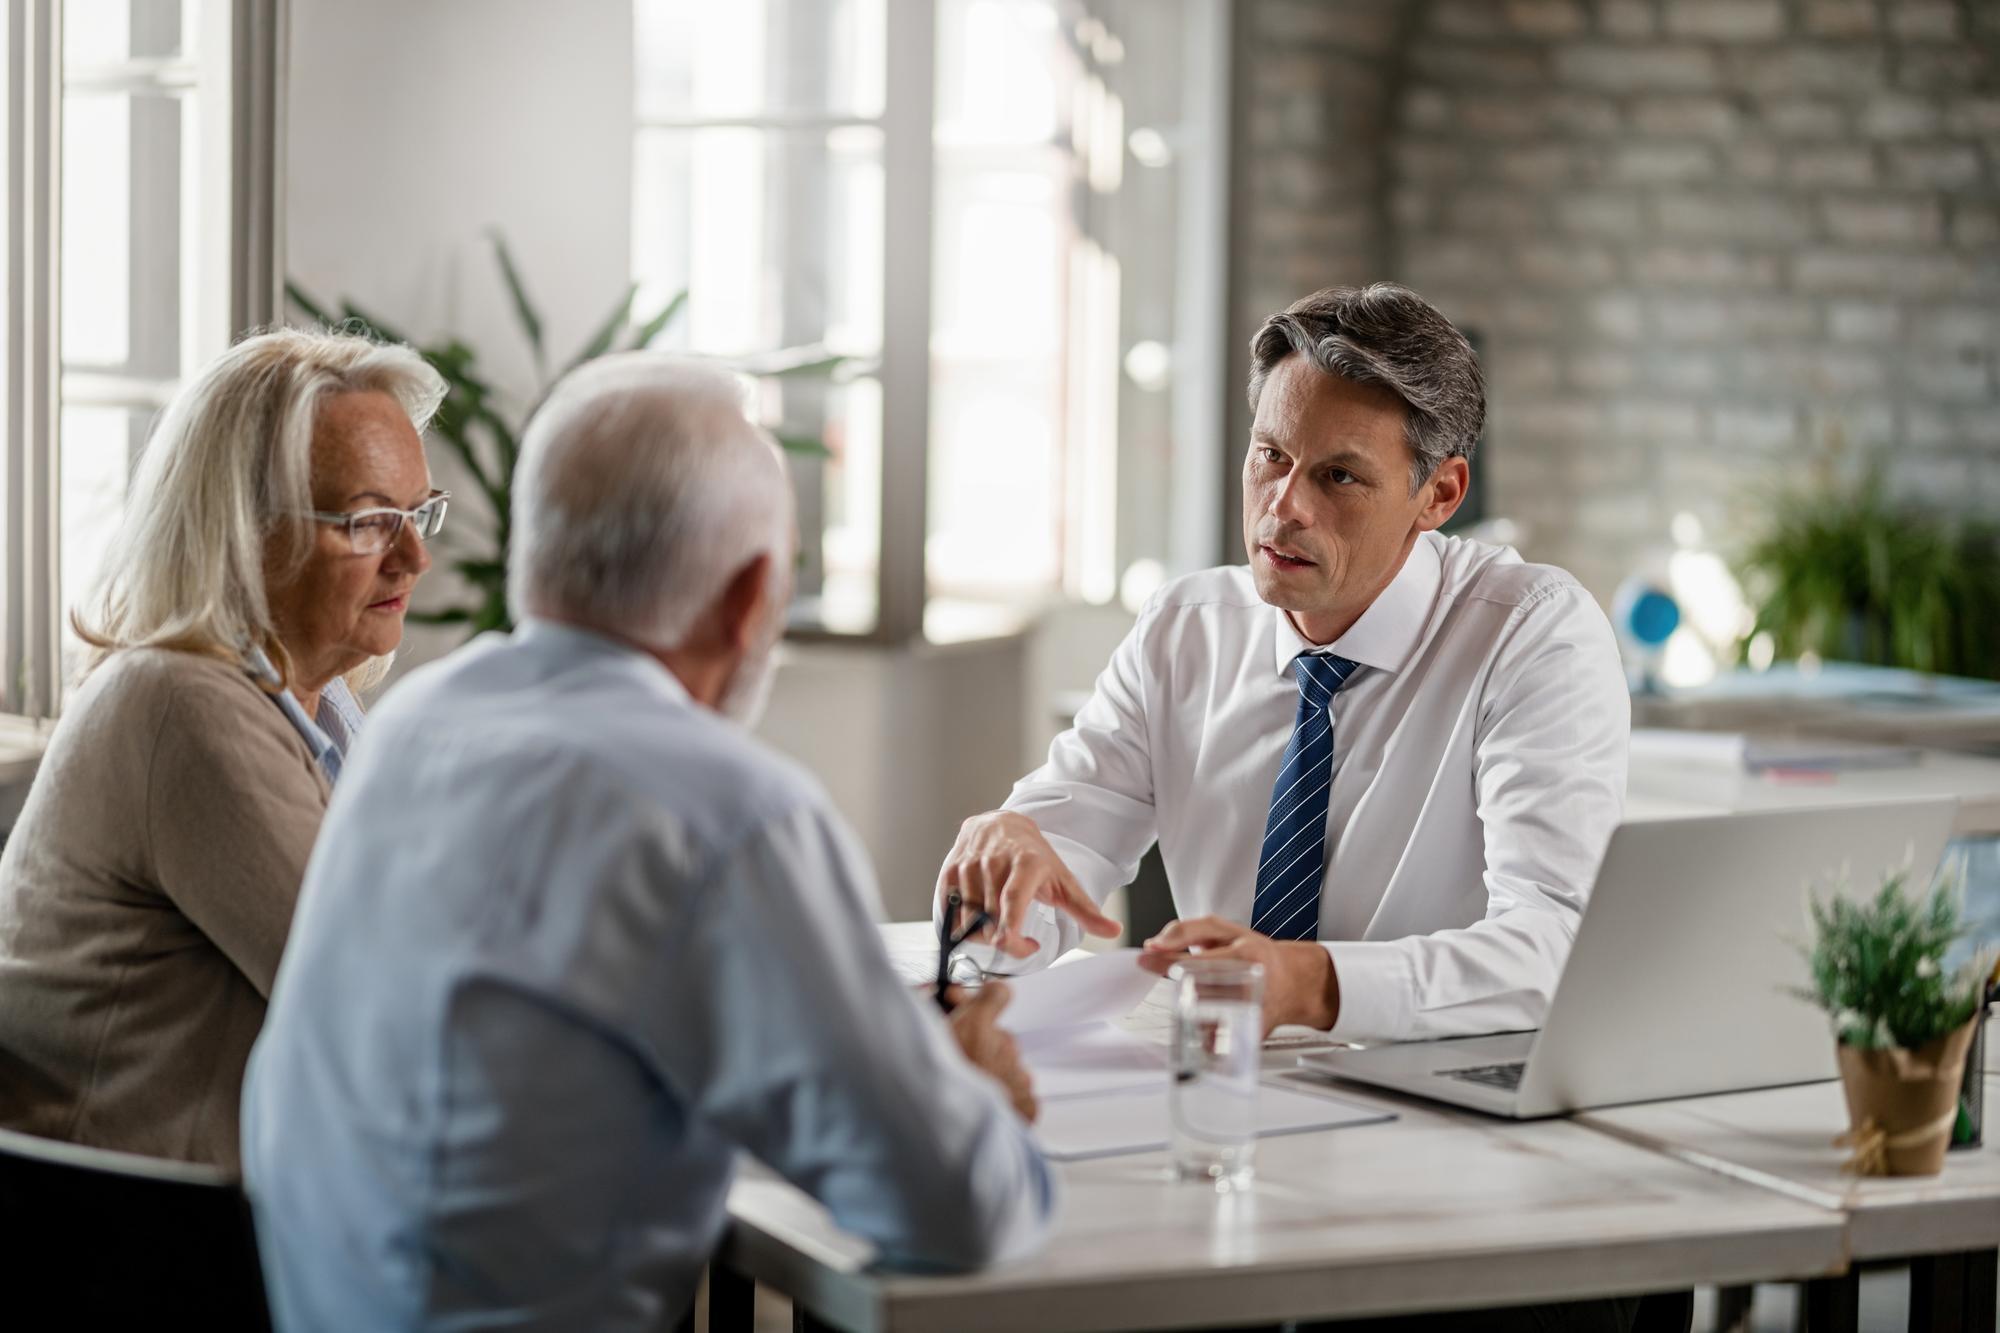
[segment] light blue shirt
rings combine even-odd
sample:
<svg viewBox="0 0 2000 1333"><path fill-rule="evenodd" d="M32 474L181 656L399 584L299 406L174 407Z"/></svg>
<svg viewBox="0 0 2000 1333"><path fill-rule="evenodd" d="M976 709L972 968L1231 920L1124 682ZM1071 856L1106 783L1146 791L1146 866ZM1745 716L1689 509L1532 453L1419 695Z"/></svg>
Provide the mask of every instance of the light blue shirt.
<svg viewBox="0 0 2000 1333"><path fill-rule="evenodd" d="M736 1150L745 1149L815 1196L895 1265L963 1267L1017 1255L1039 1242L1053 1211L1053 1178L998 1086L964 1062L939 1015L896 980L870 916L875 886L851 835L808 776L690 698L654 659L587 632L534 621L511 637L489 636L391 690L350 755L313 856L243 1097L243 1162L277 1321L282 1329L656 1329L686 1307L722 1227Z"/></svg>
<svg viewBox="0 0 2000 1333"><path fill-rule="evenodd" d="M345 756L359 732L364 714L343 678L335 677L321 689L314 717L308 717L301 702L283 685L273 663L261 647L253 647L246 657L246 667L252 677L265 686L271 699L302 739L331 786L338 781Z"/></svg>

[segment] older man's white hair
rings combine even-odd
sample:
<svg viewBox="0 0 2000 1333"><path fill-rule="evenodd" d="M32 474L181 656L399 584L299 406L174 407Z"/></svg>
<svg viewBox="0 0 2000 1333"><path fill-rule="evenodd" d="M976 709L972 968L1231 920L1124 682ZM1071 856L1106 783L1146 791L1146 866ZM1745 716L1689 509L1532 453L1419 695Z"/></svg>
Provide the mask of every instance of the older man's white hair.
<svg viewBox="0 0 2000 1333"><path fill-rule="evenodd" d="M527 427L516 477L509 593L514 615L539 615L580 624L659 650L675 649L736 573L761 554L771 557L771 589L782 590L789 567L792 502L781 455L768 435L745 418L743 389L733 376L702 363L658 353L636 352L601 358L567 377L556 387Z"/></svg>

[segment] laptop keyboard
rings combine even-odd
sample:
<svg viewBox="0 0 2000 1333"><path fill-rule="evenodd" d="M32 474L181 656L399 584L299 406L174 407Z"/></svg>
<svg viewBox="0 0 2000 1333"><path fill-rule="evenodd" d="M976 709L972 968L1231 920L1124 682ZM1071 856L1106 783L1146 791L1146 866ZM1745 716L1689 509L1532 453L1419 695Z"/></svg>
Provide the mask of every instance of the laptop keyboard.
<svg viewBox="0 0 2000 1333"><path fill-rule="evenodd" d="M1438 1075L1511 1092L1518 1090L1526 1062L1523 1060L1436 1071Z"/></svg>

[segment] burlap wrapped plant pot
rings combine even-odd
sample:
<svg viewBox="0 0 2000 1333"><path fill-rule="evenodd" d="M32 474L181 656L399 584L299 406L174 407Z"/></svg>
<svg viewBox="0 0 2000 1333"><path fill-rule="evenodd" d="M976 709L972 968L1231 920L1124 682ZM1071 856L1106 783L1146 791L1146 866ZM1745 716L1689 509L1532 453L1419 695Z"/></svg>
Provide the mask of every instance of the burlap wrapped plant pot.
<svg viewBox="0 0 2000 1333"><path fill-rule="evenodd" d="M1838 1058L1850 1120L1850 1131L1839 1142L1855 1150L1847 1168L1861 1175L1935 1175L1941 1170L1949 1143L1965 1061L1974 1030L1970 1021L1955 1031L1914 1049L1863 1049L1843 1044L1838 1047Z"/></svg>

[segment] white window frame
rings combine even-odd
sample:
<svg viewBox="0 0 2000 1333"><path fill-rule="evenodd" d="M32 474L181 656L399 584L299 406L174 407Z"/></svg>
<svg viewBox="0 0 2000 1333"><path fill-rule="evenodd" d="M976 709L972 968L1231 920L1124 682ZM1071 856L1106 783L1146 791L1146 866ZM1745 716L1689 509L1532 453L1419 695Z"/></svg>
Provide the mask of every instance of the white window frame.
<svg viewBox="0 0 2000 1333"><path fill-rule="evenodd" d="M60 688L58 524L60 514L55 429L59 399L59 309L55 287L61 219L58 209L61 111L60 0L8 0L6 418L5 498L0 520L5 525L4 630L0 632L0 708L42 718L54 715Z"/></svg>
<svg viewBox="0 0 2000 1333"><path fill-rule="evenodd" d="M221 168L204 175L182 236L183 271L199 279L182 283L181 374L224 350L243 331L275 321L281 289L282 95L288 0L190 0L200 25L194 60L130 60L97 69L63 71L60 0L8 0L6 419L5 494L0 503L5 569L0 582L0 712L53 718L63 702L60 557L61 407L74 404L157 411L181 379L91 372L63 373L60 360L61 111L65 89L194 93L198 98L199 152ZM134 159L135 193L165 168L160 162ZM135 331L147 314L135 311Z"/></svg>
<svg viewBox="0 0 2000 1333"><path fill-rule="evenodd" d="M923 640L929 596L926 550L931 413L936 0L885 0L884 100L880 116L774 113L729 117L639 118L639 129L742 128L775 131L871 126L881 131L884 190L882 338L878 373L883 402L875 626L864 634L795 627L793 638L898 645ZM1199 0L1187 8L1187 68L1200 70L1184 120L1200 128L1200 149L1183 158L1177 297L1181 311L1174 351L1172 485L1173 549L1162 553L1171 573L1212 565L1221 553L1224 479L1215 457L1226 430L1228 169L1232 0Z"/></svg>

